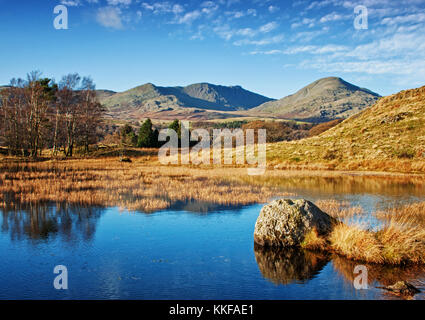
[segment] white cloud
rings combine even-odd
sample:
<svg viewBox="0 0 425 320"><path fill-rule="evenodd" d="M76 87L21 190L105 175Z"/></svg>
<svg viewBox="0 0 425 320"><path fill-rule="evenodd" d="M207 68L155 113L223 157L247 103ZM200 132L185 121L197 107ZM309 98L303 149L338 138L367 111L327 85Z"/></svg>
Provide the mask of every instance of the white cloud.
<svg viewBox="0 0 425 320"><path fill-rule="evenodd" d="M242 18L248 16L257 16L257 10L255 9L248 9L245 11L228 11L224 12L224 14L234 19L237 19Z"/></svg>
<svg viewBox="0 0 425 320"><path fill-rule="evenodd" d="M145 2L144 1L141 5L144 9L152 11L155 14L171 13L178 14L184 12L184 7L178 4L173 4L169 2L156 2L152 4Z"/></svg>
<svg viewBox="0 0 425 320"><path fill-rule="evenodd" d="M122 21L121 14L122 13L120 9L116 7L102 7L104 8L99 8L96 15L96 19L99 24L105 27L117 29L122 29L123 27Z"/></svg>
<svg viewBox="0 0 425 320"><path fill-rule="evenodd" d="M294 47L280 52L286 54L304 54L308 53L318 55L302 61L299 65L305 69L314 69L324 72L348 73L378 75L403 75L414 81L425 78L425 34L419 29L413 29L413 32L407 33L399 33L350 48L349 46L327 46L323 47L309 46Z"/></svg>
<svg viewBox="0 0 425 320"><path fill-rule="evenodd" d="M252 37L256 36L258 33L257 31L251 28L233 29L231 29L229 25L225 25L223 26L218 26L213 29L214 32L222 38L228 41L237 36Z"/></svg>
<svg viewBox="0 0 425 320"><path fill-rule="evenodd" d="M274 13L278 11L279 11L279 7L271 5L268 7L268 11L271 13Z"/></svg>
<svg viewBox="0 0 425 320"><path fill-rule="evenodd" d="M193 22L195 20L201 17L202 13L198 10L193 10L195 11L189 12L185 14L177 20L177 23L180 24L189 24Z"/></svg>
<svg viewBox="0 0 425 320"><path fill-rule="evenodd" d="M281 54L284 52L281 50L273 49L275 50L261 51L253 51L249 53L252 55L270 55Z"/></svg>
<svg viewBox="0 0 425 320"><path fill-rule="evenodd" d="M182 6L179 4L175 4L174 6L173 4L172 12L175 14L179 14L183 12L184 12L184 10L183 6Z"/></svg>
<svg viewBox="0 0 425 320"><path fill-rule="evenodd" d="M296 34L292 36L291 41L298 42L296 41L305 42L309 42L316 38L329 32L329 28L325 27L321 28L323 29L319 29L311 31L305 31L299 32Z"/></svg>
<svg viewBox="0 0 425 320"><path fill-rule="evenodd" d="M402 16L390 17L386 18L381 21L381 24L390 26L393 25L405 23L420 23L425 22L425 13L419 13L417 14L411 14Z"/></svg>
<svg viewBox="0 0 425 320"><path fill-rule="evenodd" d="M291 26L292 29L300 27L304 25L306 25L310 28L314 27L316 22L315 18L303 18L303 19L297 22L292 23Z"/></svg>
<svg viewBox="0 0 425 320"><path fill-rule="evenodd" d="M332 13L328 14L322 17L320 20L321 23L324 23L332 21L336 21L344 19L344 16L340 15L335 12Z"/></svg>
<svg viewBox="0 0 425 320"><path fill-rule="evenodd" d="M81 4L80 0L62 0L61 3L62 4L66 6L74 7L78 6L82 5Z"/></svg>
<svg viewBox="0 0 425 320"><path fill-rule="evenodd" d="M290 55L295 54L301 53L318 54L326 54L331 53L348 51L349 49L348 47L339 45L329 45L321 46L311 45L307 45L305 46L301 46L289 48L283 51L282 53Z"/></svg>
<svg viewBox="0 0 425 320"><path fill-rule="evenodd" d="M314 45L310 45L300 46L288 48L284 50L280 50L258 51L254 51L249 54L254 54L273 55L277 54L292 55L303 53L311 54L316 55L333 53L340 52L346 52L350 49L348 47L339 45L330 45L320 46Z"/></svg>
<svg viewBox="0 0 425 320"><path fill-rule="evenodd" d="M122 5L129 6L131 4L132 0L107 0L108 5L113 6L118 5Z"/></svg>
<svg viewBox="0 0 425 320"><path fill-rule="evenodd" d="M269 22L271 23L268 23L260 27L259 30L262 33L268 33L274 30L278 27L278 23L274 22Z"/></svg>
<svg viewBox="0 0 425 320"><path fill-rule="evenodd" d="M241 40L235 41L233 44L237 46L247 45L251 45L262 46L280 43L283 42L284 38L284 35L281 34L276 36L262 39L258 40L243 39Z"/></svg>

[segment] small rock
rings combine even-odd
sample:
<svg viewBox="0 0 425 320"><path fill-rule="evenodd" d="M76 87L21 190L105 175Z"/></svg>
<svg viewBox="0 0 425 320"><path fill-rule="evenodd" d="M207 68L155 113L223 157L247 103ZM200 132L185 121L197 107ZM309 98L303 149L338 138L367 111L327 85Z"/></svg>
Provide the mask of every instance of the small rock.
<svg viewBox="0 0 425 320"><path fill-rule="evenodd" d="M324 235L330 232L333 225L338 221L322 211L310 201L304 200L298 200L282 199L274 201L263 207L256 222L254 234L254 240L258 245L265 246L290 247L299 246L303 241L307 233L315 228L319 235Z"/></svg>

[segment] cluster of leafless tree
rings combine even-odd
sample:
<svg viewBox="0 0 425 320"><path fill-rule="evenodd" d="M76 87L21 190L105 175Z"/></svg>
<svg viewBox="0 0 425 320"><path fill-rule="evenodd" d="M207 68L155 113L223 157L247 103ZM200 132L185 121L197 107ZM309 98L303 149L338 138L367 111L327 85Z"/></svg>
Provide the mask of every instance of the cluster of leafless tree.
<svg viewBox="0 0 425 320"><path fill-rule="evenodd" d="M58 84L48 78L41 78L41 72L35 71L28 74L26 80L20 79L12 79L9 86L0 91L0 139L2 144L6 146L11 154L36 157L46 148L50 148L53 155L57 155L59 151L63 151L66 156L72 156L75 146L84 146L84 150L88 153L89 145L96 142L98 128L103 116L103 109L96 96L95 86L91 78L85 77L81 78L78 74L71 74L64 76Z"/></svg>

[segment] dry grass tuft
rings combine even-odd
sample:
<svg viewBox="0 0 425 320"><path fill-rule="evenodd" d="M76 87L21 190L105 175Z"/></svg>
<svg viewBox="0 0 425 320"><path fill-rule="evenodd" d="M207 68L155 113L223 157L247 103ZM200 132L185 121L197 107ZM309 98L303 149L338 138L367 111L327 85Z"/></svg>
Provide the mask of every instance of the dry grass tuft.
<svg viewBox="0 0 425 320"><path fill-rule="evenodd" d="M425 264L425 229L423 225L416 223L423 220L423 204L413 204L397 209L393 209L388 212L382 212L377 215L384 218L384 225L376 232L368 230L363 226L358 224L349 225L342 223L336 225L327 239L322 239L329 241L329 249L334 252L350 259L355 260L378 264L389 264L393 265L412 264ZM358 211L358 209L348 210L338 202L330 201L327 201L318 203L325 212L327 207L331 215L340 219ZM313 238L313 243L319 242Z"/></svg>
<svg viewBox="0 0 425 320"><path fill-rule="evenodd" d="M301 247L308 250L319 251L324 251L328 250L328 242L323 238L319 236L317 231L314 227L305 237L303 242L301 245Z"/></svg>
<svg viewBox="0 0 425 320"><path fill-rule="evenodd" d="M402 224L399 219L392 219L379 231L376 233L376 237L381 244L382 257L386 263L396 264L413 263L421 264L425 263L425 228L418 226L412 226L412 221L408 220Z"/></svg>
<svg viewBox="0 0 425 320"><path fill-rule="evenodd" d="M374 233L364 229L358 225L353 225L349 226L341 223L335 226L329 237L330 245L331 249L337 253L345 256L350 259L362 261L366 261L372 263L383 263L384 261L381 250L381 246Z"/></svg>

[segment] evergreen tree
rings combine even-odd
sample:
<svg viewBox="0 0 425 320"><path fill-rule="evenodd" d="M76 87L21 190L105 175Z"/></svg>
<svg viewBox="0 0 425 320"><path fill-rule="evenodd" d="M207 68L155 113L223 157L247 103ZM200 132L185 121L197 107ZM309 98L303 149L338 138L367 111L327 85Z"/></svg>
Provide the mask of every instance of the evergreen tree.
<svg viewBox="0 0 425 320"><path fill-rule="evenodd" d="M147 119L142 125L139 131L138 140L138 147L143 148L149 148L156 147L157 143L157 140L155 140L155 136L154 132L152 128L152 123L150 119Z"/></svg>
<svg viewBox="0 0 425 320"><path fill-rule="evenodd" d="M120 133L122 143L133 146L137 146L138 144L138 138L133 129L129 124L126 124L121 128Z"/></svg>
<svg viewBox="0 0 425 320"><path fill-rule="evenodd" d="M172 129L177 133L179 140L181 137L181 127L180 123L177 119L175 120L170 124L168 128L171 129Z"/></svg>

